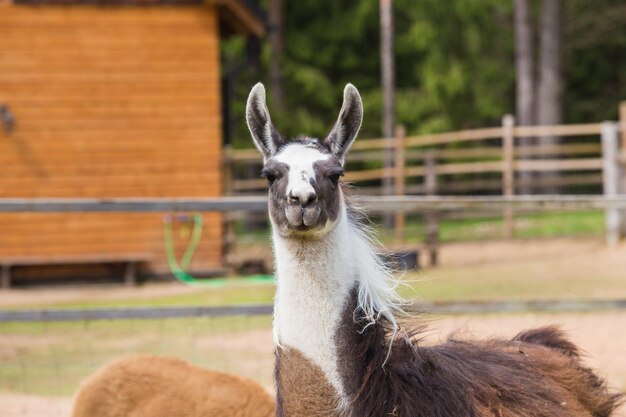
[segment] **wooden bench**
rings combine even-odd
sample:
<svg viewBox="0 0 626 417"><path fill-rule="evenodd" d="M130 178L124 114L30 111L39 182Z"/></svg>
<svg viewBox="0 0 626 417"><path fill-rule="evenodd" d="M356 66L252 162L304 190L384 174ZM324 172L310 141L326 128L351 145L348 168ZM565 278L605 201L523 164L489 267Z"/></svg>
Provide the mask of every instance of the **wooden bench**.
<svg viewBox="0 0 626 417"><path fill-rule="evenodd" d="M7 289L11 287L12 283L12 278L11 271L13 267L20 266L38 266L71 265L106 264L119 264L123 266L124 270L124 281L126 285L136 285L136 278L137 266L139 263L149 261L152 256L147 253L122 253L118 254L96 254L82 255L60 256L34 256L12 257L0 257L0 289Z"/></svg>

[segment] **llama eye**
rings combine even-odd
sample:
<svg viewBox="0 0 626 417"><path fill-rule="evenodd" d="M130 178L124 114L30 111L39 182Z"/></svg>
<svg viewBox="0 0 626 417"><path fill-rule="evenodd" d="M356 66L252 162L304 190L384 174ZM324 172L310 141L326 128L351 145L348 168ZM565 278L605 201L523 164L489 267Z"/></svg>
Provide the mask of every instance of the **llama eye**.
<svg viewBox="0 0 626 417"><path fill-rule="evenodd" d="M276 175L270 172L266 171L262 171L261 176L267 179L268 183L271 185L276 179L277 178Z"/></svg>
<svg viewBox="0 0 626 417"><path fill-rule="evenodd" d="M344 175L343 171L339 172L335 172L328 175L326 176L334 183L338 183L340 177Z"/></svg>

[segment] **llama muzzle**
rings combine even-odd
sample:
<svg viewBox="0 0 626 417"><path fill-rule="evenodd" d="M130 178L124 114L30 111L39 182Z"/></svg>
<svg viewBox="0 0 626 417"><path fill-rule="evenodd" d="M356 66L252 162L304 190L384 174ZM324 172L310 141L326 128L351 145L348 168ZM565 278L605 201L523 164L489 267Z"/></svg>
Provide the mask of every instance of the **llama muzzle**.
<svg viewBox="0 0 626 417"><path fill-rule="evenodd" d="M290 227L299 230L308 229L317 225L321 211L319 206L315 201L303 208L300 204L291 204L286 207L285 212Z"/></svg>

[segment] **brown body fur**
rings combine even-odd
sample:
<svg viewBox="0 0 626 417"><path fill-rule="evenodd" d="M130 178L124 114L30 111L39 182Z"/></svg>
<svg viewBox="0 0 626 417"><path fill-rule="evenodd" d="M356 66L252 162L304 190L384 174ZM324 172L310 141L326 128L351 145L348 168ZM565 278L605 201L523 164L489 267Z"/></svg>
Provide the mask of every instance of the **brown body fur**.
<svg viewBox="0 0 626 417"><path fill-rule="evenodd" d="M582 364L577 348L554 326L526 331L509 340L496 339L477 341L463 341L451 339L439 346L421 347L414 337L401 337L394 340L391 355L386 363L388 331L382 322L359 332L359 309L355 314L356 301L352 301L347 308L338 335L340 354L346 367L343 375L351 375L343 381L350 394L351 406L347 415L357 417L378 416L463 417L607 417L616 408L620 396L608 392L604 381Z"/></svg>
<svg viewBox="0 0 626 417"><path fill-rule="evenodd" d="M462 341L451 339L441 345L422 347L416 338L420 331L415 330L413 337L397 337L387 361L389 331L382 321L363 330L356 307L356 296L353 292L352 302L346 307L342 323L336 335L339 351L341 371L350 401L347 408L342 410L332 388L321 369L295 349L277 349L275 375L277 387L278 416L319 417L380 417L387 416L410 417L608 417L619 403L622 396L608 393L604 381L583 365L576 347L555 327L545 327L524 332L509 340Z"/></svg>
<svg viewBox="0 0 626 417"><path fill-rule="evenodd" d="M276 360L275 375L277 389L278 416L298 416L307 417L311 416L322 417L331 417L336 416L337 402L334 389L326 379L322 370L314 363L304 356L296 349L278 347L275 356Z"/></svg>
<svg viewBox="0 0 626 417"><path fill-rule="evenodd" d="M103 367L82 384L74 402L73 417L269 417L275 415L275 401L262 387L250 380L237 376L196 367L178 359L163 357L138 355L119 359Z"/></svg>

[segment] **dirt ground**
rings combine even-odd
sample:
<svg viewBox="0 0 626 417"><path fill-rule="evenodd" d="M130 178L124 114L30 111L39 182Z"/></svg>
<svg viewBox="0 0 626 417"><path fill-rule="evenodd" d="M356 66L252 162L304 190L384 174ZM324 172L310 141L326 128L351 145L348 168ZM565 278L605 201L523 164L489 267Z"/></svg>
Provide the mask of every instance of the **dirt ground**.
<svg viewBox="0 0 626 417"><path fill-rule="evenodd" d="M511 337L521 329L555 323L559 324L586 353L586 362L605 377L612 388L626 391L626 310L583 313L538 314L534 313L512 314L465 315L426 317L429 322L426 343L435 343L454 331L461 338L478 337ZM444 267L465 269L480 274L486 267L508 271L525 268L525 273L549 274L565 278L570 276L583 277L593 272L595 276L605 277L607 282L626 279L626 246L610 249L597 240L557 239L542 241L520 241L449 245L441 250L441 262ZM174 284L155 284L134 288L127 288L120 286L92 286L25 289L0 292L0 308L52 303L94 300L148 299L165 295L193 293L196 289ZM232 356L228 358L233 372L246 369L248 374L270 389L273 359L271 329L250 330L225 337L200 334L196 342L199 348L221 350ZM70 417L72 397L47 397L0 391L0 417ZM614 298L624 295L609 292L600 295ZM626 407L622 407L616 416L626 417Z"/></svg>
<svg viewBox="0 0 626 417"><path fill-rule="evenodd" d="M581 256L594 257L601 256L607 260L622 261L626 266L626 244L613 248L608 247L602 239L584 238L554 238L550 239L528 239L451 243L443 245L440 254L440 265L445 266L469 266L499 263L524 262L531 262L538 265L551 259L565 257L575 261Z"/></svg>
<svg viewBox="0 0 626 417"><path fill-rule="evenodd" d="M621 390L626 390L626 331L626 312L614 312L551 314L535 314L531 313L519 314L469 315L427 318L430 322L426 343L435 343L445 338L453 331L459 338L503 336L511 337L521 329L556 323L562 326L576 343L586 352L586 362L608 380L610 388ZM221 344L225 350L235 351L254 348L257 352L254 359L232 358L234 370L240 367L248 369L252 367L256 368L252 374L260 375L260 381L271 390L271 376L273 360L272 351L271 330L268 328L239 334L229 338L209 337L198 342L200 346L210 346L214 349L219 349ZM72 403L72 397L55 398L0 392L0 415L7 417L69 417ZM626 407L622 407L616 415L620 417L626 417Z"/></svg>
<svg viewBox="0 0 626 417"><path fill-rule="evenodd" d="M71 414L72 398L45 397L13 393L6 393L0 392L0 412L2 416L11 417L69 417Z"/></svg>
<svg viewBox="0 0 626 417"><path fill-rule="evenodd" d="M426 279L432 276L472 273L475 275L486 274L498 275L498 279L519 277L549 278L553 283L575 279L583 279L587 276L599 277L609 283L618 280L626 280L626 244L613 248L608 248L601 239L582 239L561 238L557 239L534 239L447 244L442 247L439 254L441 268L432 269L426 268L422 276ZM157 283L131 288L116 284L69 286L33 287L6 291L0 291L0 308L79 302L87 300L98 301L106 300L143 299L186 294L202 291L201 289L181 285L177 282ZM616 293L612 286L605 291L599 285L594 292L593 297L626 297L626 293ZM427 253L421 251L421 265L426 265Z"/></svg>
<svg viewBox="0 0 626 417"><path fill-rule="evenodd" d="M94 301L109 300L140 299L151 299L156 297L188 294L198 292L197 288L181 285L177 282L167 282L165 283L156 283L135 287L129 287L117 284L88 284L77 286L49 286L22 288L0 291L0 308L7 307L14 307L79 302L86 300Z"/></svg>

